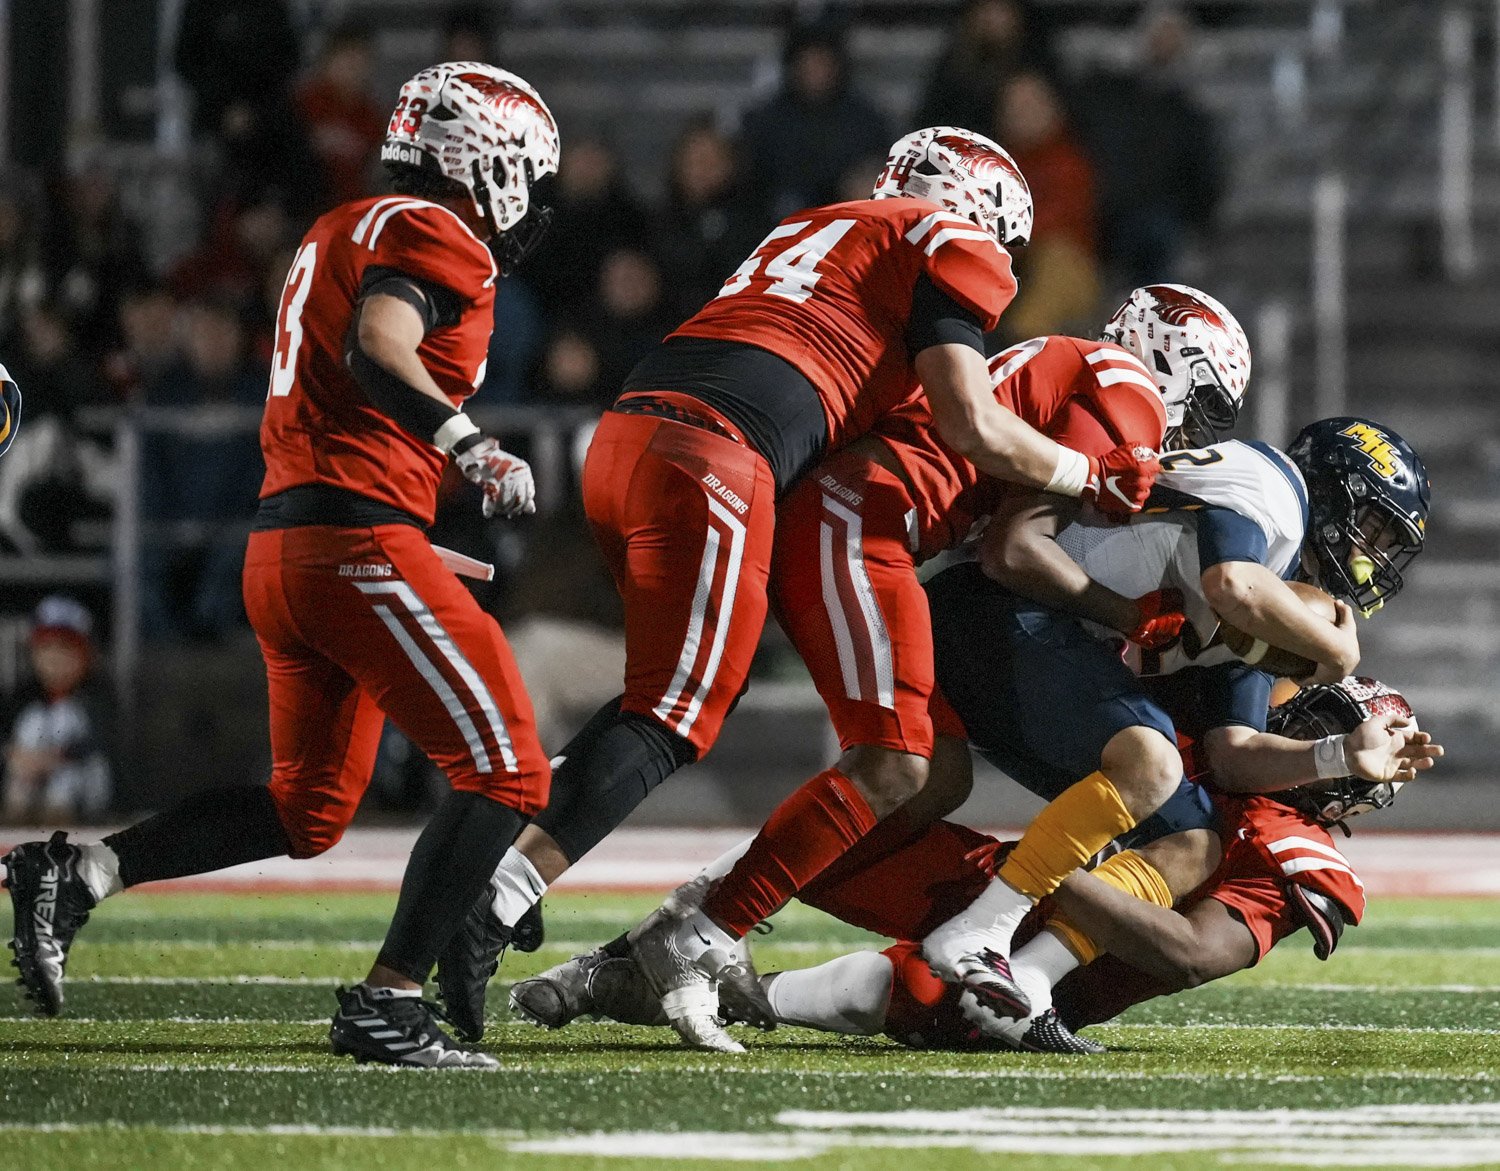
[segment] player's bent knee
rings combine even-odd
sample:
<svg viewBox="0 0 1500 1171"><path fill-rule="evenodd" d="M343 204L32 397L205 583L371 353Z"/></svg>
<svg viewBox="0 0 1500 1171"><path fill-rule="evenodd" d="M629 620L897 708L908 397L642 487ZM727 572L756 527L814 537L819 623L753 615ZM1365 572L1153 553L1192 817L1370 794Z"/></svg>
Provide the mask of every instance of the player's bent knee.
<svg viewBox="0 0 1500 1171"><path fill-rule="evenodd" d="M922 790L929 776L929 761L924 757L877 746L859 745L844 753L839 763L840 769L854 782L877 815L882 816L909 800Z"/></svg>
<svg viewBox="0 0 1500 1171"><path fill-rule="evenodd" d="M341 794L328 792L314 786L272 777L269 790L291 847L288 855L295 859L308 859L322 854L339 842L357 810L358 798L348 799Z"/></svg>
<svg viewBox="0 0 1500 1171"><path fill-rule="evenodd" d="M1106 745L1101 757L1101 769L1115 787L1127 807L1139 818L1151 813L1170 797L1182 778L1182 762L1175 745L1156 729L1138 725L1117 732Z"/></svg>

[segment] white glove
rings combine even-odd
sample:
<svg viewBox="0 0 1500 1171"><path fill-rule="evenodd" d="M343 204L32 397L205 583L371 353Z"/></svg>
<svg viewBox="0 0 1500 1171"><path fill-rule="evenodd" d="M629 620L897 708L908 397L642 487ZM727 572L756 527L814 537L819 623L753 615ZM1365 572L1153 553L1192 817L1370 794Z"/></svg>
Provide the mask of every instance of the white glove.
<svg viewBox="0 0 1500 1171"><path fill-rule="evenodd" d="M535 513L535 486L530 467L525 461L503 449L494 438L484 437L466 448L456 456L457 465L467 479L480 487L484 493L483 513L486 518L498 515L506 518Z"/></svg>

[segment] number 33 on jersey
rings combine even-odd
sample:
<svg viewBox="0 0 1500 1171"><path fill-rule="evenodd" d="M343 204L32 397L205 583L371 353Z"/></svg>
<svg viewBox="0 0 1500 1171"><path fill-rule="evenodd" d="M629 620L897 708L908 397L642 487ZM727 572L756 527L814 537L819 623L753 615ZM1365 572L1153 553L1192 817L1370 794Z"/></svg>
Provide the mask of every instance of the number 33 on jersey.
<svg viewBox="0 0 1500 1171"><path fill-rule="evenodd" d="M389 196L348 203L319 218L305 238L289 271L278 311L276 341L261 440L267 471L262 498L308 483L329 484L393 506L431 523L446 457L370 406L344 364L344 349L362 283L373 269L395 270L455 294L461 310L457 321L429 331L419 350L421 361L456 407L482 382L493 321L496 268L489 249L447 208L409 196Z"/></svg>
<svg viewBox="0 0 1500 1171"><path fill-rule="evenodd" d="M774 228L751 256L730 276L714 300L672 335L713 338L750 344L786 359L806 376L824 400L830 450L859 436L910 393L915 379L903 339L917 282L924 276L991 330L1017 291L1008 253L979 226L924 199L889 198L848 202L795 213Z"/></svg>

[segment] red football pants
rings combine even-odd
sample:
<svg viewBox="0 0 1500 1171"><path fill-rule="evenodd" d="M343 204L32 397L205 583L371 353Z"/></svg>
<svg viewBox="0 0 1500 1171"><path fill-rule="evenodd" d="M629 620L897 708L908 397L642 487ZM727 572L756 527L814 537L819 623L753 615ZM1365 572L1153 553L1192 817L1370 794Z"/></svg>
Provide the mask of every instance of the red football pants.
<svg viewBox="0 0 1500 1171"><path fill-rule="evenodd" d="M898 476L859 453L842 452L829 457L790 492L779 508L771 586L772 602L777 618L807 666L828 711L842 747L872 745L930 757L934 734L929 706L934 687L933 641L927 600L916 573L909 532L915 516L908 489Z"/></svg>
<svg viewBox="0 0 1500 1171"><path fill-rule="evenodd" d="M419 529L399 524L357 529L318 526L253 533L249 540L243 578L244 598L267 668L273 765L270 787L297 858L316 855L336 843L349 823L370 780L384 720L387 716L445 773L454 789L479 792L528 816L542 809L547 798L551 770L538 740L530 701L500 627L437 557Z"/></svg>
<svg viewBox="0 0 1500 1171"><path fill-rule="evenodd" d="M582 484L586 514L624 602L626 653L624 710L655 718L691 743L700 758L716 740L726 716L744 688L767 613L767 587L776 519L774 478L766 460L750 448L716 432L656 415L605 412L589 447Z"/></svg>

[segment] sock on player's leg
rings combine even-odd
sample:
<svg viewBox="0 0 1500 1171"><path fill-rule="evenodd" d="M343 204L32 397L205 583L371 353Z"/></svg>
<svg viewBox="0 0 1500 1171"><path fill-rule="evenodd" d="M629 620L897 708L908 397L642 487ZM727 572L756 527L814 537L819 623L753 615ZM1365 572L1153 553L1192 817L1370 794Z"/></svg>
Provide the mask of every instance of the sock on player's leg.
<svg viewBox="0 0 1500 1171"><path fill-rule="evenodd" d="M452 791L443 800L415 844L402 882L397 907L376 963L422 985L428 979L438 955L460 925L493 874L502 855L525 825L522 816L505 804L471 791Z"/></svg>
<svg viewBox="0 0 1500 1171"><path fill-rule="evenodd" d="M1011 975L1029 997L1033 1017L1052 1007L1052 988L1069 972L1079 966L1081 960L1064 940L1050 930L1044 930L1010 956Z"/></svg>
<svg viewBox="0 0 1500 1171"><path fill-rule="evenodd" d="M866 1036L876 1035L883 1031L892 988L893 968L890 960L882 953L858 952L843 956L813 968L776 973L765 981L766 993L779 1021L838 1033Z"/></svg>
<svg viewBox="0 0 1500 1171"><path fill-rule="evenodd" d="M704 902L703 912L732 936L739 939L794 898L802 886L823 871L876 825L877 818L852 781L837 769L828 769L804 784L775 810L746 852Z"/></svg>
<svg viewBox="0 0 1500 1171"><path fill-rule="evenodd" d="M1051 893L1071 873L1083 865L1115 838L1134 827L1137 819L1129 812L1111 781L1101 772L1096 772L1070 786L1040 812L999 870L998 879L1035 901Z"/></svg>
<svg viewBox="0 0 1500 1171"><path fill-rule="evenodd" d="M192 795L174 807L103 839L102 844L118 858L118 881L123 887L216 871L241 864L289 854L292 848L270 791L267 787L238 785L213 788Z"/></svg>
<svg viewBox="0 0 1500 1171"><path fill-rule="evenodd" d="M1143 856L1132 849L1112 856L1092 871L1093 875L1127 894L1162 907L1170 908L1175 901L1165 876ZM1065 911L1051 916L1047 926L1063 938L1082 964L1087 964L1097 957L1101 949L1089 935L1069 919Z"/></svg>
<svg viewBox="0 0 1500 1171"><path fill-rule="evenodd" d="M77 866L78 875L95 899L96 903L124 889L120 876L120 861L115 851L103 843L79 844L80 856Z"/></svg>
<svg viewBox="0 0 1500 1171"><path fill-rule="evenodd" d="M506 851L495 871L491 881L494 889L493 909L498 921L512 927L546 892L547 884L530 861L512 845Z"/></svg>
<svg viewBox="0 0 1500 1171"><path fill-rule="evenodd" d="M548 805L531 823L555 840L571 864L585 855L627 817L650 792L677 769L696 760L696 753L689 742L648 717L619 709L619 698L606 703L562 751L560 763L554 768Z"/></svg>

